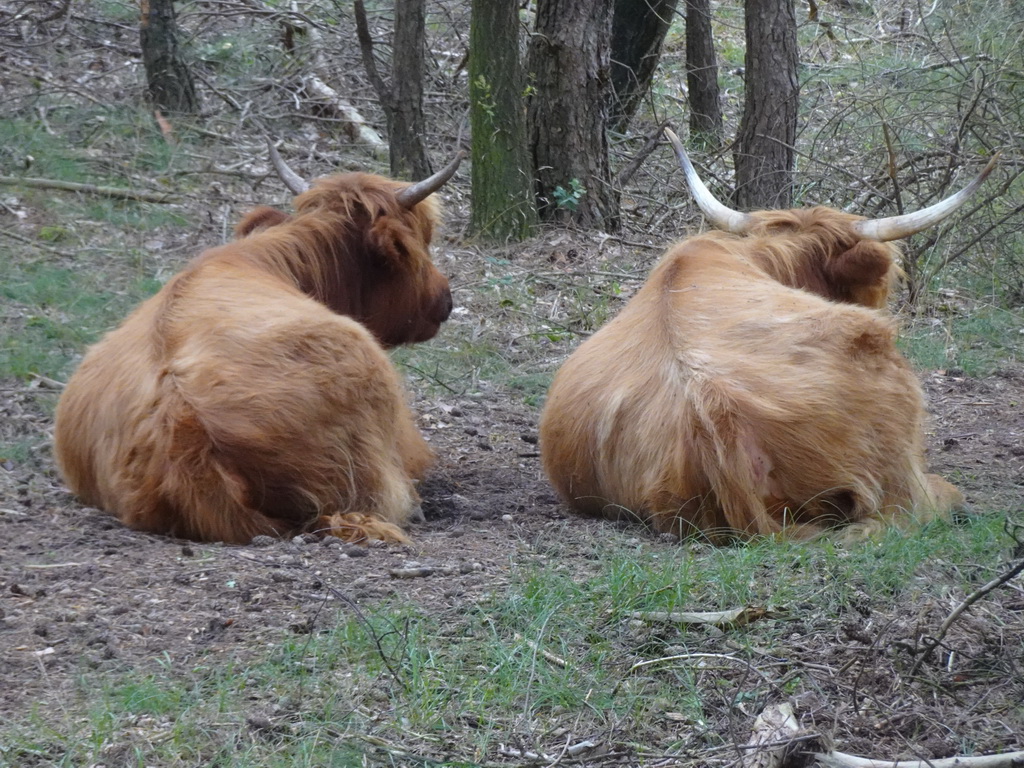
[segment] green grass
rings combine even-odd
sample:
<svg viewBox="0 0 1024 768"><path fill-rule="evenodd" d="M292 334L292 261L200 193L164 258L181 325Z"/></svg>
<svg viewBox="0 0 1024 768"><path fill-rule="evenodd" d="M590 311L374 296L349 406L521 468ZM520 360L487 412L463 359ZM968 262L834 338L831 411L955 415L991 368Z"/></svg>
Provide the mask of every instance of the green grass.
<svg viewBox="0 0 1024 768"><path fill-rule="evenodd" d="M16 169L28 176L36 176L66 181L83 182L88 180L88 162L83 156L70 150L62 137L48 133L41 122L8 118L0 120L0 157L7 160L4 173L15 175L11 170Z"/></svg>
<svg viewBox="0 0 1024 768"><path fill-rule="evenodd" d="M33 449L37 444L38 440L30 438L23 438L9 441L0 440L0 464L10 460L15 464L19 464L27 462L31 456Z"/></svg>
<svg viewBox="0 0 1024 768"><path fill-rule="evenodd" d="M122 291L112 290L109 275L89 269L72 270L42 262L20 264L0 261L0 297L4 302L4 310L0 318L0 376L28 379L33 373L61 380L69 374L75 358L104 332L117 324L133 305L156 290L159 284L149 277L130 282Z"/></svg>
<svg viewBox="0 0 1024 768"><path fill-rule="evenodd" d="M984 376L1010 364L1020 364L1024 356L1024 315L989 304L978 303L965 310L950 310L943 312L940 304L935 317L923 319L904 325L897 343L916 366L923 369L958 369L970 376Z"/></svg>
<svg viewBox="0 0 1024 768"><path fill-rule="evenodd" d="M341 622L318 635L296 635L283 628L275 646L245 663L200 655L188 669L155 659L143 669L94 670L83 664L76 693L57 707L15 714L0 750L0 765L80 765L101 762L113 749L130 756L129 765L311 766L372 764L474 765L517 732L538 736L566 726L581 734L614 726L635 742L671 749L662 726L667 711L679 722L699 724L728 702L746 701L752 706L769 691L755 680L738 692L736 680L760 648L782 648L793 632L828 632L839 617L855 609L886 610L908 598L944 601L950 581L969 591L990 578L1008 544L999 517L978 518L964 528L935 523L912 537L890 533L878 541L847 550L827 543L760 542L736 548L658 547L608 528L582 544L578 538L552 536L511 566L511 583L459 616L446 618L401 600L375 604L363 618L343 610ZM768 607L772 616L742 628L713 633L701 626L644 624L631 617L634 611L709 610L747 606ZM784 678L788 696L815 689L798 674ZM402 762L417 751L449 759ZM700 663L697 654L713 647L717 655Z"/></svg>
<svg viewBox="0 0 1024 768"><path fill-rule="evenodd" d="M14 174L65 181L132 186L126 177L140 177L150 180L179 167L182 149L165 141L148 110L125 107L106 108L95 106L87 109L51 109L45 124L37 119L10 117L0 119L0 159L7 159ZM130 156L123 153L125 146L133 148Z"/></svg>
<svg viewBox="0 0 1024 768"><path fill-rule="evenodd" d="M501 259L487 257L488 273L483 279L457 288L457 294L464 297L471 288L472 296L467 308L460 308L431 342L397 350L392 357L419 389L440 396L479 393L482 382L499 387L529 407L539 407L561 360L580 343L612 319L625 303L625 282L633 289L642 281L642 272L630 273L619 266L599 263L594 273L537 272Z"/></svg>

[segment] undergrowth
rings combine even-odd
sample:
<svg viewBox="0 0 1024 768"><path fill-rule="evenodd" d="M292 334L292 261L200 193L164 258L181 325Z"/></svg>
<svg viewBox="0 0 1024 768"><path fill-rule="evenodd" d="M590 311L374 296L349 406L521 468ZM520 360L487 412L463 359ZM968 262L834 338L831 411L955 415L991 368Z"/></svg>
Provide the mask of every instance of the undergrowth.
<svg viewBox="0 0 1024 768"><path fill-rule="evenodd" d="M510 564L510 583L459 615L437 615L400 599L358 608L343 598L338 622L307 635L281 630L277 642L245 661L199 656L188 666L174 665L156 654L144 668L96 672L83 665L76 690L60 709L25 711L8 728L0 765L83 765L109 761L114 754L130 765L310 766L372 764L484 765L502 746L549 752L559 732L620 734L629 750L655 745L663 753L726 744L730 714L738 706L757 711L782 691L789 697L809 696L821 683L812 672L833 662L804 645L815 635L827 639L846 618L874 614L884 623L897 620L904 602L946 601L949 588L970 593L1000 569L997 553L1011 546L1000 517L991 515L959 528L936 522L914 537L891 533L876 542L846 550L827 541L809 544L769 541L725 549L692 544L663 547L623 538L611 529L588 540L581 560L578 540L550 537L534 544L533 555ZM735 608L761 609L760 618L744 626L719 627L640 618L642 612L707 611ZM902 675L908 662L896 657L883 662ZM958 562L988 563L962 570Z"/></svg>
<svg viewBox="0 0 1024 768"><path fill-rule="evenodd" d="M136 302L155 291L160 283L148 277L129 283L120 291L112 291L108 276L96 270L58 267L39 261L22 264L0 261L0 295L4 300L4 309L0 317L0 370L6 376L27 380L36 375L62 380L68 376L85 347L117 324Z"/></svg>

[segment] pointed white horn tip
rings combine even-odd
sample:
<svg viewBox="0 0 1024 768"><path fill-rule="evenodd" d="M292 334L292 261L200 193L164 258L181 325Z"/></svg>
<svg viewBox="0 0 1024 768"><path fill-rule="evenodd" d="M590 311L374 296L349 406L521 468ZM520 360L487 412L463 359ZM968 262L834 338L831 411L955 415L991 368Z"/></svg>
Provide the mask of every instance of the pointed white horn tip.
<svg viewBox="0 0 1024 768"><path fill-rule="evenodd" d="M680 140L673 130L666 126L664 133L671 143L696 203L712 225L718 229L735 234L742 235L747 233L755 221L750 215L731 208L717 200L699 177Z"/></svg>
<svg viewBox="0 0 1024 768"><path fill-rule="evenodd" d="M926 208L912 213L875 220L865 220L854 223L854 229L862 238L884 242L905 238L936 225L960 209L988 177L996 167L1001 153L997 152L989 161L981 172L961 190Z"/></svg>
<svg viewBox="0 0 1024 768"><path fill-rule="evenodd" d="M397 194L398 203L406 208L411 208L438 190L452 178L463 160L470 155L466 150L459 150L446 167L426 179L410 185Z"/></svg>

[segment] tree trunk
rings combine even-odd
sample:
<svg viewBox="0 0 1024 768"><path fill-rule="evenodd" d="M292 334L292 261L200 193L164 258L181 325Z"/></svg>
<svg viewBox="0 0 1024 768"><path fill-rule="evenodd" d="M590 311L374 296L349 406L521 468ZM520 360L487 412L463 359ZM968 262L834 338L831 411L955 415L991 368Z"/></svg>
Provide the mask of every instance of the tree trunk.
<svg viewBox="0 0 1024 768"><path fill-rule="evenodd" d="M391 101L389 112L389 131L391 142L390 165L391 175L397 178L422 179L430 175L432 170L423 139L427 133L423 111L424 56L425 48L425 0L395 0Z"/></svg>
<svg viewBox="0 0 1024 768"><path fill-rule="evenodd" d="M795 14L792 0L746 0L745 106L734 153L737 206L742 209L790 207L792 202L792 178L799 98L797 73L798 57Z"/></svg>
<svg viewBox="0 0 1024 768"><path fill-rule="evenodd" d="M175 114L196 114L199 110L199 102L191 73L178 50L176 18L172 0L141 0L140 33L140 42L147 79L149 98L156 107L165 112Z"/></svg>
<svg viewBox="0 0 1024 768"><path fill-rule="evenodd" d="M666 35L671 24L678 0L615 0L612 24L611 51L611 75L613 90L610 123L611 129L620 132L626 129L644 97L648 93Z"/></svg>
<svg viewBox="0 0 1024 768"><path fill-rule="evenodd" d="M606 129L611 87L610 74L610 39L613 0L538 0L535 32L529 48L528 70L534 78L533 93L528 106L528 140L532 157L539 214L543 220L573 222L610 231L619 226L618 195L611 185Z"/></svg>
<svg viewBox="0 0 1024 768"><path fill-rule="evenodd" d="M690 113L690 141L716 147L721 143L723 132L723 121L721 109L717 62L712 32L710 0L686 0L686 63Z"/></svg>
<svg viewBox="0 0 1024 768"><path fill-rule="evenodd" d="M390 164L392 177L423 179L430 174L430 165L424 142L425 124L423 113L423 80L425 41L425 0L394 0L395 21L394 25L391 82L387 83L376 66L371 33L363 0L354 0L353 7L360 50L367 75L384 111L390 143Z"/></svg>
<svg viewBox="0 0 1024 768"><path fill-rule="evenodd" d="M474 232L492 240L521 240L530 233L536 221L528 153L525 140L524 86L519 54L518 0L472 0L469 49L470 113L472 140L472 172L471 227Z"/></svg>

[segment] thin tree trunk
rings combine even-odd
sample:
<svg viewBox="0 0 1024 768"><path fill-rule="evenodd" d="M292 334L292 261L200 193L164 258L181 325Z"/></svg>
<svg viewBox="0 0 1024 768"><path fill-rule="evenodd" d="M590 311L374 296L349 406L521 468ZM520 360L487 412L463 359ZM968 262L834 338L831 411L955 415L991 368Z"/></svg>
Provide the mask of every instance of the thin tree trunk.
<svg viewBox="0 0 1024 768"><path fill-rule="evenodd" d="M392 79L389 131L391 140L390 171L397 178L421 179L431 175L432 171L424 140L426 129L423 108L424 59L425 49L425 0L395 0L395 24L393 46Z"/></svg>
<svg viewBox="0 0 1024 768"><path fill-rule="evenodd" d="M525 115L523 111L524 84L519 56L519 39L518 0L472 0L469 49L470 113L472 140L472 174L471 227L474 232L494 241L521 240L530 233L536 221L528 154L525 139Z"/></svg>
<svg viewBox="0 0 1024 768"><path fill-rule="evenodd" d="M798 54L793 0L746 0L745 107L734 152L737 206L742 209L767 208L789 208L792 202L792 178L799 98L797 74Z"/></svg>
<svg viewBox="0 0 1024 768"><path fill-rule="evenodd" d="M353 5L359 44L365 69L384 111L390 143L391 175L400 178L423 178L430 175L430 165L424 142L425 124L423 113L423 81L425 42L425 0L394 0L395 22L393 45L391 83L387 82L377 69L365 7L363 0L354 0Z"/></svg>
<svg viewBox="0 0 1024 768"><path fill-rule="evenodd" d="M140 31L140 42L147 79L149 98L156 107L165 112L175 114L196 114L200 106L192 75L178 48L176 17L172 0L141 0Z"/></svg>
<svg viewBox="0 0 1024 768"><path fill-rule="evenodd" d="M542 220L567 221L611 231L619 227L619 196L611 184L606 128L611 86L610 75L610 38L613 0L538 0L535 32L529 48L528 70L535 79L527 114L528 140L533 162L538 209Z"/></svg>
<svg viewBox="0 0 1024 768"><path fill-rule="evenodd" d="M621 132L626 129L648 91L661 54L661 49L672 21L678 0L615 0L612 25L611 50L611 75L613 90L610 121L610 129Z"/></svg>
<svg viewBox="0 0 1024 768"><path fill-rule="evenodd" d="M720 145L723 133L723 121L721 109L717 62L712 31L710 0L686 0L686 62L690 112L690 140L713 146Z"/></svg>

